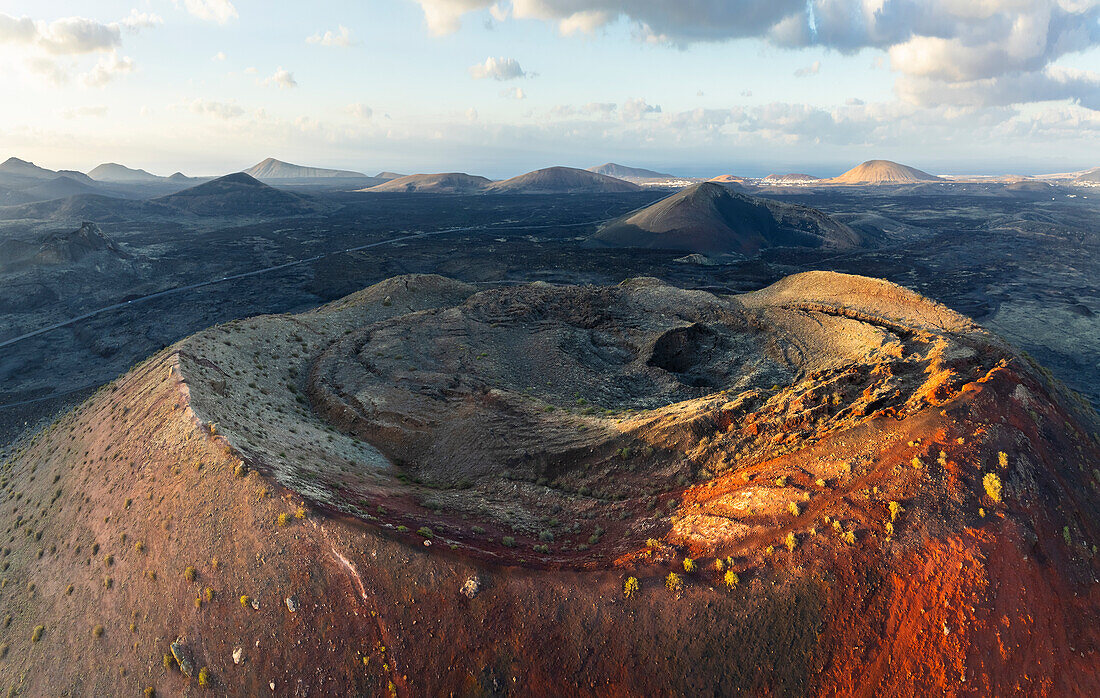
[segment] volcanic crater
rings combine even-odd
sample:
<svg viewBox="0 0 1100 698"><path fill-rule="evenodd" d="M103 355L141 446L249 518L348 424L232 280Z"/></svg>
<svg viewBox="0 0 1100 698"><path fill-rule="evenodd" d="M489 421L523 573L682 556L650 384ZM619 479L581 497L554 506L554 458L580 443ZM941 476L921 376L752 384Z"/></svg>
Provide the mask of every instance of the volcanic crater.
<svg viewBox="0 0 1100 698"><path fill-rule="evenodd" d="M191 392L196 411L223 432L247 462L320 505L397 531L414 531L479 556L537 566L605 567L642 549L659 555L654 539L726 557L792 523L790 513L820 499L842 499L864 484L850 469L840 473L836 463L856 461L880 468L904 442L903 431L869 424L900 424L985 381L1011 357L1002 342L947 308L886 282L822 272L796 275L757 293L722 297L641 278L612 287L558 287L542 284L484 290L437 276L401 277L367 290L358 298L297 317L273 317L234 323L218 333L252 333L240 343L200 335L181 351L182 372L189 384L213 389ZM798 465L798 486L764 476L780 457L813 448L833 455ZM734 483L740 485L745 506L730 505L730 495L684 508L681 499ZM887 478L899 487L913 476L909 467Z"/></svg>
<svg viewBox="0 0 1100 698"><path fill-rule="evenodd" d="M0 468L3 598L9 613L0 632L0 678L22 694L186 694L209 690L230 695L872 695L1092 695L1100 691L1100 563L1100 422L1094 412L1035 363L966 318L897 285L861 277L811 271L748 294L719 296L639 277L611 287L530 285L487 289L435 276L399 276L307 313L256 317L212 327L161 351L22 444Z"/></svg>

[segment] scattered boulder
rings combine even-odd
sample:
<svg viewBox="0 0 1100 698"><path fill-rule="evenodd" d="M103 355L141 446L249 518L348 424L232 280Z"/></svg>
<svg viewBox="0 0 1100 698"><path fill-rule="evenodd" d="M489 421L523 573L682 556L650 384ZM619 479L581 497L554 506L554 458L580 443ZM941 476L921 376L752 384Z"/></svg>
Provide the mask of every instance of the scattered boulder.
<svg viewBox="0 0 1100 698"><path fill-rule="evenodd" d="M183 638L177 638L170 646L172 654L183 674L189 677L193 676L194 666L191 653L184 643Z"/></svg>
<svg viewBox="0 0 1100 698"><path fill-rule="evenodd" d="M460 590L463 595L470 599L474 598L480 592L480 579L476 576L472 576L465 581Z"/></svg>

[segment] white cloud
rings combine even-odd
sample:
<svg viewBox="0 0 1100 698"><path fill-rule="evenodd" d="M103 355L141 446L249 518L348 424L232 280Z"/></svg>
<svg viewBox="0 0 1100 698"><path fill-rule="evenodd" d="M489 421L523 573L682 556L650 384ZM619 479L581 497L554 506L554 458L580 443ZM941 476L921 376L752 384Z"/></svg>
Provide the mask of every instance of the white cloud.
<svg viewBox="0 0 1100 698"><path fill-rule="evenodd" d="M226 60L227 56L224 52L219 51L211 57L212 61L220 62Z"/></svg>
<svg viewBox="0 0 1100 698"><path fill-rule="evenodd" d="M56 87L67 83L70 78L68 72L59 65L56 60L50 58L40 57L26 58L24 62L27 68L31 73L40 77L47 83Z"/></svg>
<svg viewBox="0 0 1100 698"><path fill-rule="evenodd" d="M132 58L120 55L123 31L134 33L164 23L158 15L132 10L128 16L117 22L105 23L81 17L65 17L50 22L24 17L17 18L0 12L0 44L14 44L22 46L23 64L32 74L42 78L45 83L56 86L66 84L82 68L86 70L80 77L81 82L88 87L101 87L119 75L131 72L136 68ZM87 57L100 54L93 65Z"/></svg>
<svg viewBox="0 0 1100 698"><path fill-rule="evenodd" d="M494 4L492 0L417 0L423 9L426 23L431 34L436 35L443 35L452 33L458 29L460 25L461 17L469 11L486 8ZM503 15L504 10L498 11ZM503 16L499 17L503 21Z"/></svg>
<svg viewBox="0 0 1100 698"><path fill-rule="evenodd" d="M867 48L886 52L890 68L899 74L898 91L932 101L938 94L955 101L976 81L1019 82L1025 87L1013 90L1010 85L978 90L995 102L1007 99L1007 92L1063 95L1058 98L1092 105L1091 80L1051 78L1060 58L1100 47L1100 0L737 0L513 0L508 8L491 0L418 0L433 35L456 31L465 13L488 10L500 22L510 17L554 23L562 34L593 33L621 19L631 24L639 41L677 45L757 37L781 48L826 48L850 55ZM800 75L816 74L812 67L800 70Z"/></svg>
<svg viewBox="0 0 1100 698"><path fill-rule="evenodd" d="M367 105L360 103L356 103L348 106L345 110L355 118L363 120L368 120L372 118L373 114L373 110Z"/></svg>
<svg viewBox="0 0 1100 698"><path fill-rule="evenodd" d="M521 87L511 87L503 90L499 93L502 97L520 100L526 99L526 93Z"/></svg>
<svg viewBox="0 0 1100 698"><path fill-rule="evenodd" d="M29 44L50 55L78 55L113 50L121 46L121 25L117 23L103 24L90 19L75 17L62 18L49 23L24 17L16 18L0 12L0 43Z"/></svg>
<svg viewBox="0 0 1100 698"><path fill-rule="evenodd" d="M84 85L91 87L102 87L119 75L126 74L134 71L135 67L134 62L128 57L120 57L115 51L100 58L92 69L87 73L81 76L81 80Z"/></svg>
<svg viewBox="0 0 1100 698"><path fill-rule="evenodd" d="M101 117L107 114L108 107L101 105L95 106L84 106L80 107L63 109L60 113L63 118L68 119L72 119L84 117Z"/></svg>
<svg viewBox="0 0 1100 698"><path fill-rule="evenodd" d="M188 105L189 110L196 114L211 116L225 120L235 119L245 114L245 110L235 103L231 103L199 99L196 99Z"/></svg>
<svg viewBox="0 0 1100 698"><path fill-rule="evenodd" d="M1100 72L1072 70L1052 66L1043 70L1008 76L1001 76L961 82L946 82L925 78L904 79L898 82L898 93L904 100L923 107L941 105L964 106L1003 106L1039 102L1069 100L1086 108L1100 111Z"/></svg>
<svg viewBox="0 0 1100 698"><path fill-rule="evenodd" d="M336 32L330 30L323 33L319 32L311 36L306 39L307 43L331 47L348 47L354 44L349 29L341 24Z"/></svg>
<svg viewBox="0 0 1100 698"><path fill-rule="evenodd" d="M820 61L814 61L811 65L800 68L794 71L794 77L806 77L819 74L820 68Z"/></svg>
<svg viewBox="0 0 1100 698"><path fill-rule="evenodd" d="M470 75L475 79L485 79L489 78L500 81L520 78L529 76L514 58L504 58L488 57L484 63L474 65L469 68Z"/></svg>
<svg viewBox="0 0 1100 698"><path fill-rule="evenodd" d="M623 104L622 113L624 119L631 120L637 120L641 119L648 114L660 113L662 108L658 105L649 105L645 99L629 99Z"/></svg>
<svg viewBox="0 0 1100 698"><path fill-rule="evenodd" d="M561 34L568 36L580 33L585 34L592 34L599 28L607 24L613 16L609 12L597 10L581 10L559 20L558 27Z"/></svg>
<svg viewBox="0 0 1100 698"><path fill-rule="evenodd" d="M292 73L280 67L271 75L259 83L265 86L273 86L282 89L296 88L298 84L294 78Z"/></svg>
<svg viewBox="0 0 1100 698"><path fill-rule="evenodd" d="M466 110L465 115L466 119L471 122L477 121L479 117L478 111L472 107Z"/></svg>
<svg viewBox="0 0 1100 698"><path fill-rule="evenodd" d="M214 22L218 24L227 24L230 20L239 18L237 10L230 0L182 0L183 5L187 12L201 20ZM172 0L177 7L181 4L181 0Z"/></svg>
<svg viewBox="0 0 1100 698"><path fill-rule="evenodd" d="M119 22L122 27L128 31L136 33L143 29L151 28L163 24L163 20L159 15L152 13L140 13L136 8L131 10L130 15Z"/></svg>

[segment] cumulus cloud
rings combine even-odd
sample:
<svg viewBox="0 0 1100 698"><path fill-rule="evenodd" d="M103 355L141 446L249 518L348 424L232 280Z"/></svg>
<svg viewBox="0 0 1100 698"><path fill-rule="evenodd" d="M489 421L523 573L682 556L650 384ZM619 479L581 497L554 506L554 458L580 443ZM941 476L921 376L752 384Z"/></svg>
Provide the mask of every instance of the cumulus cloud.
<svg viewBox="0 0 1100 698"><path fill-rule="evenodd" d="M795 77L806 77L818 74L821 66L820 61L815 61L808 66L797 69L793 73Z"/></svg>
<svg viewBox="0 0 1100 698"><path fill-rule="evenodd" d="M102 87L119 75L126 74L134 71L135 67L134 63L129 57L119 56L115 51L107 55L101 57L90 71L81 76L81 80L84 85L91 87Z"/></svg>
<svg viewBox="0 0 1100 698"><path fill-rule="evenodd" d="M628 99L623 105L622 111L623 117L628 120L637 120L642 118L648 114L660 113L662 108L658 105L649 105L645 99L638 98L636 99Z"/></svg>
<svg viewBox="0 0 1100 698"><path fill-rule="evenodd" d="M141 13L136 9L132 9L130 15L119 22L122 27L128 31L136 33L143 29L152 28L163 23L163 19L158 15L151 13Z"/></svg>
<svg viewBox="0 0 1100 698"><path fill-rule="evenodd" d="M76 17L62 18L49 23L25 17L16 18L0 12L0 43L27 44L38 48L50 55L78 55L113 50L121 46L121 23L104 24L90 19Z"/></svg>
<svg viewBox="0 0 1100 698"><path fill-rule="evenodd" d="M1100 73L1060 68L1055 65L1045 69L1006 77L1002 76L962 82L951 83L924 78L907 79L899 82L898 93L904 99L919 106L951 105L956 106L1003 106L1035 102L1069 100L1089 109L1100 111Z"/></svg>
<svg viewBox="0 0 1100 698"><path fill-rule="evenodd" d="M211 57L212 61L220 62L226 60L227 56L224 52L219 51Z"/></svg>
<svg viewBox="0 0 1100 698"><path fill-rule="evenodd" d="M469 69L470 75L475 79L492 79L500 81L528 77L528 73L523 70L516 59L499 57L489 57L482 63L473 65Z"/></svg>
<svg viewBox="0 0 1100 698"><path fill-rule="evenodd" d="M1061 94L1060 98L1092 104L1091 80L1050 77L1059 58L1100 46L1100 3L1096 0L735 0L677 0L512 0L508 11L493 10L494 17L538 20L553 23L563 34L592 33L620 19L633 25L636 37L647 42L679 45L755 37L784 48L822 47L851 55L866 48L882 50L889 59L889 67L899 74L898 90L930 100L940 93L952 100L972 82L993 80L1002 87L981 89L994 106L1012 92L1025 101L1029 94ZM501 7L492 0L418 0L432 34L455 32L466 13ZM1017 81L1026 88L1003 86Z"/></svg>
<svg viewBox="0 0 1100 698"><path fill-rule="evenodd" d="M49 22L24 16L17 18L0 12L0 44L14 44L26 47L22 62L30 72L52 85L66 85L82 66L82 58L99 54L99 59L79 78L86 87L101 87L119 75L131 72L136 68L133 59L119 54L123 32L134 33L164 23L158 15L132 10L128 16L117 22L105 23L81 17L66 17Z"/></svg>
<svg viewBox="0 0 1100 698"><path fill-rule="evenodd" d="M212 116L220 119L227 120L234 119L244 115L245 110L235 103L196 99L189 104L189 110L193 113L208 116Z"/></svg>
<svg viewBox="0 0 1100 698"><path fill-rule="evenodd" d="M502 97L520 100L526 99L526 93L521 87L511 87L503 90L499 93Z"/></svg>
<svg viewBox="0 0 1100 698"><path fill-rule="evenodd" d="M348 47L354 44L350 31L347 27L340 25L335 32L330 30L323 33L319 32L311 36L306 39L307 43L331 47Z"/></svg>
<svg viewBox="0 0 1100 698"><path fill-rule="evenodd" d="M373 114L373 110L365 104L361 103L357 103L348 105L345 110L354 117L361 120L368 120L372 118Z"/></svg>
<svg viewBox="0 0 1100 698"><path fill-rule="evenodd" d="M260 82L262 86L276 87L283 89L295 88L298 84L294 78L292 73L280 67L274 73Z"/></svg>
<svg viewBox="0 0 1100 698"><path fill-rule="evenodd" d="M63 118L68 119L73 119L85 117L101 117L107 114L108 107L101 105L95 106L84 106L80 107L63 109L60 113Z"/></svg>
<svg viewBox="0 0 1100 698"><path fill-rule="evenodd" d="M231 20L239 17L237 10L230 0L182 0L182 4L188 13L201 20L214 22L218 24L226 24ZM177 7L181 4L181 0L172 0Z"/></svg>

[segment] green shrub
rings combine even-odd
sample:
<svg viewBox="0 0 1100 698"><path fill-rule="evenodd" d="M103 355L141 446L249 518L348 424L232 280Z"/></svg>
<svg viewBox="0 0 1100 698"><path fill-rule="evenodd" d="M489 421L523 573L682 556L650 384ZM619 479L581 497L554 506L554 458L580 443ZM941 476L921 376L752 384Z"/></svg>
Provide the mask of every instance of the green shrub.
<svg viewBox="0 0 1100 698"><path fill-rule="evenodd" d="M197 572L194 566L187 566L184 572L184 576L187 581L193 582L197 577Z"/></svg>
<svg viewBox="0 0 1100 698"><path fill-rule="evenodd" d="M209 685L210 681L210 675L208 669L204 667L199 670L198 676L198 682L200 686L205 687Z"/></svg>
<svg viewBox="0 0 1100 698"><path fill-rule="evenodd" d="M739 584L739 576L732 570L727 570L723 578L725 584L727 588L731 589L735 586Z"/></svg>
<svg viewBox="0 0 1100 698"><path fill-rule="evenodd" d="M37 625L33 630L30 638L32 643L36 643L40 641L45 631L45 625Z"/></svg>
<svg viewBox="0 0 1100 698"><path fill-rule="evenodd" d="M515 546L515 538L511 536L504 536L501 541L503 546L511 548Z"/></svg>
<svg viewBox="0 0 1100 698"><path fill-rule="evenodd" d="M432 538L434 534L430 528L426 526L421 526L417 531L418 534L426 538Z"/></svg>
<svg viewBox="0 0 1100 698"><path fill-rule="evenodd" d="M102 636L105 631L104 626L96 624L92 631L94 637L98 638Z"/></svg>
<svg viewBox="0 0 1100 698"><path fill-rule="evenodd" d="M691 558L684 558L683 563L683 568L686 573L692 573L696 570L696 566L695 561Z"/></svg>
<svg viewBox="0 0 1100 698"><path fill-rule="evenodd" d="M801 508L797 502L791 501L788 506L788 509L792 516L798 517L801 513Z"/></svg>
<svg viewBox="0 0 1100 698"><path fill-rule="evenodd" d="M896 521L897 517L904 510L899 503L895 501L890 501L889 506L890 518L891 522Z"/></svg>
<svg viewBox="0 0 1100 698"><path fill-rule="evenodd" d="M797 545L797 539L796 535L792 532L788 532L785 538L785 544L789 551L793 552Z"/></svg>

